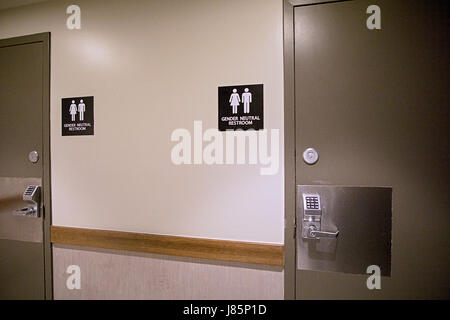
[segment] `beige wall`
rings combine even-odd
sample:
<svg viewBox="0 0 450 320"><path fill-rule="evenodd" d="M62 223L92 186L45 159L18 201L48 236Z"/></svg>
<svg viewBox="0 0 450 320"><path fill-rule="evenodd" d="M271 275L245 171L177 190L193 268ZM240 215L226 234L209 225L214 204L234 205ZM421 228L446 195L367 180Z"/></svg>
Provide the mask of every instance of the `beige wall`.
<svg viewBox="0 0 450 320"><path fill-rule="evenodd" d="M96 1L75 1L81 8L82 30L67 30L66 25L66 8L72 1L53 1L0 11L0 38L51 31L51 136L53 225L260 242L283 243L283 160L281 155L278 175L260 176L260 165L176 166L171 162L170 153L175 143L170 141L171 132L178 127L193 130L193 120L202 120L204 129L217 127L217 87L223 85L263 83L265 92L265 128L283 130L282 0L210 0ZM95 95L95 137L61 137L61 97ZM280 133L280 150L284 149Z"/></svg>
<svg viewBox="0 0 450 320"><path fill-rule="evenodd" d="M283 285L284 274L281 267L261 266L251 264L219 262L208 260L176 257L148 254L131 253L122 251L89 249L70 246L55 245L53 250L54 254L54 299L61 299L203 299L231 299L235 300L246 299L256 300L265 299L284 299ZM69 275L66 271L69 265L78 265L80 269L80 290L69 290L66 285Z"/></svg>

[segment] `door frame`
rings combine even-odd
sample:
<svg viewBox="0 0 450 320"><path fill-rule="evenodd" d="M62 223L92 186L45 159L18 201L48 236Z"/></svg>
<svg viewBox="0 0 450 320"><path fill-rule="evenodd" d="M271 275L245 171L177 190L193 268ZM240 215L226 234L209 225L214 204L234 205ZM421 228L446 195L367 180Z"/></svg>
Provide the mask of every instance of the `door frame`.
<svg viewBox="0 0 450 320"><path fill-rule="evenodd" d="M45 300L53 299L52 261L52 251L50 237L50 232L52 216L51 205L51 198L50 145L50 32L45 32L36 34L15 37L4 39L0 39L0 47L7 47L35 43L42 43L43 47L43 81L42 104L42 153L41 158L44 162L42 175L43 195L43 225L44 269Z"/></svg>
<svg viewBox="0 0 450 320"><path fill-rule="evenodd" d="M284 260L284 299L289 300L296 299L296 262L297 258L296 247L296 182L296 136L295 132L296 128L295 103L296 105L295 88L295 38L294 11L296 7L338 2L354 1L352 0L283 0L283 54L284 88L284 191L285 219L284 243L285 247Z"/></svg>

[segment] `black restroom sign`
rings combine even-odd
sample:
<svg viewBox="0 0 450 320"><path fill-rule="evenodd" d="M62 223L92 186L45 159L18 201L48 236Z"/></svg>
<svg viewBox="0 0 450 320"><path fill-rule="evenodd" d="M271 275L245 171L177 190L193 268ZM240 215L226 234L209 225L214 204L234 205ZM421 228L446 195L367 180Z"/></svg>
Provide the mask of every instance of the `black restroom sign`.
<svg viewBox="0 0 450 320"><path fill-rule="evenodd" d="M219 131L236 130L240 129L245 130L251 129L258 130L262 130L264 127L263 116L263 103L264 93L263 84L258 84L254 85L244 85L220 87L218 89L218 101L219 105L218 116L218 125Z"/></svg>
<svg viewBox="0 0 450 320"><path fill-rule="evenodd" d="M94 96L89 96L87 97L63 98L62 101L62 136L83 135L94 135Z"/></svg>

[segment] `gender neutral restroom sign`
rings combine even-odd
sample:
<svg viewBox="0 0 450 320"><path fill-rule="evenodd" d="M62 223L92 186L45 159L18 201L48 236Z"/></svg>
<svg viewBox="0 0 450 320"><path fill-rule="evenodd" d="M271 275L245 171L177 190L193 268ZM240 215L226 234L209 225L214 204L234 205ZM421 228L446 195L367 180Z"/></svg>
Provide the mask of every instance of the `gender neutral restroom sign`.
<svg viewBox="0 0 450 320"><path fill-rule="evenodd" d="M94 135L94 96L89 96L87 97L63 98L62 101L62 136L83 135Z"/></svg>
<svg viewBox="0 0 450 320"><path fill-rule="evenodd" d="M263 99L264 95L263 84L257 84L255 85L246 85L219 87L218 90L219 108L218 113L218 125L219 131L236 130L240 129L245 130L252 129L257 130L261 130L264 128L263 117Z"/></svg>

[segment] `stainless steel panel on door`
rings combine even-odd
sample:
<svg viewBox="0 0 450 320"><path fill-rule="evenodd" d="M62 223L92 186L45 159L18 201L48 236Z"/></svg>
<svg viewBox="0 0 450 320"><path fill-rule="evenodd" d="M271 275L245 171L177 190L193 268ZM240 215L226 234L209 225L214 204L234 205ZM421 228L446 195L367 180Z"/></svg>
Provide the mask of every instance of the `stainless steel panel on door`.
<svg viewBox="0 0 450 320"><path fill-rule="evenodd" d="M22 178L0 177L0 239L4 239L42 243L43 238L42 217L36 219L21 215L15 215L14 212L28 206L23 199L23 191L30 185L42 185L42 178Z"/></svg>
<svg viewBox="0 0 450 320"><path fill-rule="evenodd" d="M299 224L297 231L297 263L298 269L304 270L327 271L360 274L366 274L367 268L372 265L380 266L381 274L385 276L390 276L391 252L391 243L392 189L379 187L313 186L298 186L297 190L298 198L298 207L297 220ZM320 216L305 214L309 203L305 203L303 195L312 195L318 198L316 208L320 210ZM308 234L309 228L319 220L321 224L317 226L319 233L312 236ZM322 236L319 231L325 232Z"/></svg>
<svg viewBox="0 0 450 320"><path fill-rule="evenodd" d="M450 205L448 194L450 180L449 137L449 106L450 60L448 18L439 1L403 0L357 0L294 7L295 41L295 93L296 185L385 186L392 187L392 224L391 277L382 277L380 290L369 290L365 284L369 274L355 274L346 272L360 272L369 261L366 252L358 252L359 267L349 267L349 257L340 257L340 246L353 227L368 231L364 221L356 219L348 221L343 216L330 222L325 231L340 231L337 240L320 240L312 252L300 242L299 266L314 270L296 270L296 294L298 299L369 299L450 298L450 267L449 244ZM366 27L367 9L371 5L378 5L381 10L381 30L371 30ZM334 203L344 212L345 206L355 215L365 207L363 203L342 203L336 198ZM303 160L303 152L311 147L318 152L318 161L309 164ZM375 200L360 194L371 213L378 205ZM320 246L335 243L338 249L334 252ZM331 261L342 262L344 272L331 265ZM387 244L368 244L382 248ZM375 222L381 227L387 220ZM297 228L301 228L301 221L297 221ZM321 272L329 269L336 272Z"/></svg>

